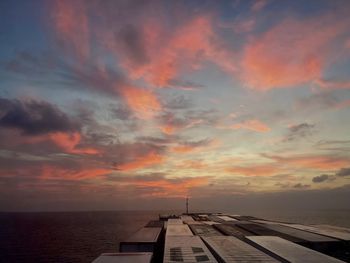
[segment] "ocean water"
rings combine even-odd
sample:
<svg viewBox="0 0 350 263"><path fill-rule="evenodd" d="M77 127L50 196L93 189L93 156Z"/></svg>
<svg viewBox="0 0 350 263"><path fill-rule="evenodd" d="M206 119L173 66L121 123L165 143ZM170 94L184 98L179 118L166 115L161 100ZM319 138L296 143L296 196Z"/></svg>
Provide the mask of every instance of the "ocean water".
<svg viewBox="0 0 350 263"><path fill-rule="evenodd" d="M159 211L135 212L56 212L34 213L0 213L0 262L12 263L13 262L29 262L44 263L58 262L73 263L90 262L100 254L106 252L116 252L120 242L135 232L150 220L158 218ZM331 210L303 211L305 212L287 210L285 211L264 211L253 211L242 213L242 211L231 211L231 213L250 215L268 219L309 224L329 224L341 226L350 227L350 210Z"/></svg>

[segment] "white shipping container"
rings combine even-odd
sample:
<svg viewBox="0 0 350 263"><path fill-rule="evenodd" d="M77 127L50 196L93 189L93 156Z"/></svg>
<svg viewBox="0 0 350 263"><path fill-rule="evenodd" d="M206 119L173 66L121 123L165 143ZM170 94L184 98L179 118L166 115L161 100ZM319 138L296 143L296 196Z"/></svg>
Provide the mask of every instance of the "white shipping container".
<svg viewBox="0 0 350 263"><path fill-rule="evenodd" d="M158 239L159 239L162 228L152 227L144 227L135 233L125 241L121 242L119 247L121 252L154 252L157 246Z"/></svg>
<svg viewBox="0 0 350 263"><path fill-rule="evenodd" d="M232 218L228 216L218 216L219 218L227 222L234 221L239 221L236 219Z"/></svg>
<svg viewBox="0 0 350 263"><path fill-rule="evenodd" d="M307 248L284 239L274 236L248 236L247 239L251 240L256 246L264 249L271 252L276 255L290 262L295 263L306 263L304 262L313 263L338 263L343 261L337 259Z"/></svg>
<svg viewBox="0 0 350 263"><path fill-rule="evenodd" d="M193 236L192 232L191 231L188 226L189 225L181 224L182 225L176 224L168 224L166 232L166 236Z"/></svg>
<svg viewBox="0 0 350 263"><path fill-rule="evenodd" d="M331 237L336 238L347 241L350 241L350 233L334 229L334 230L324 228L320 228L312 226L297 224L293 224L281 223L281 225L282 225L298 229L315 233Z"/></svg>
<svg viewBox="0 0 350 263"><path fill-rule="evenodd" d="M217 262L211 253L200 238L201 237L195 236L169 236L166 237L164 253L164 258L163 263L175 263L179 262L192 263L200 262L211 263L217 263Z"/></svg>
<svg viewBox="0 0 350 263"><path fill-rule="evenodd" d="M99 256L99 257L95 259L92 263L150 263L152 259L152 253L104 253Z"/></svg>
<svg viewBox="0 0 350 263"><path fill-rule="evenodd" d="M204 242L210 247L221 260L222 262L229 263L252 262L271 263L276 262L280 262L275 259L261 251L246 243L232 236L214 236L212 237L203 237Z"/></svg>
<svg viewBox="0 0 350 263"><path fill-rule="evenodd" d="M168 219L167 223L168 225L177 224L183 224L182 220L177 218L173 219L175 218L170 218L172 219Z"/></svg>

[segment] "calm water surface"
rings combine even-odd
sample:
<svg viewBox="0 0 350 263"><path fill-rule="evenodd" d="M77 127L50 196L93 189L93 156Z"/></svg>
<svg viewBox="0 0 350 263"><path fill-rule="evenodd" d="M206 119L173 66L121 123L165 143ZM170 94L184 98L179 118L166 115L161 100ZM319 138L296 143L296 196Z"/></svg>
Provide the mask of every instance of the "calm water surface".
<svg viewBox="0 0 350 263"><path fill-rule="evenodd" d="M41 213L0 213L0 262L34 262L38 263L43 262L49 263L54 262L77 263L86 262L90 262L100 254L104 252L117 252L119 242L126 238L143 226L149 221L158 217L159 212L153 211L148 212L63 212ZM234 213L257 216L261 218L309 224L329 224L350 227L350 210L331 210L308 211L302 213L288 210L284 211L268 211L252 211L243 213L242 211L231 211Z"/></svg>

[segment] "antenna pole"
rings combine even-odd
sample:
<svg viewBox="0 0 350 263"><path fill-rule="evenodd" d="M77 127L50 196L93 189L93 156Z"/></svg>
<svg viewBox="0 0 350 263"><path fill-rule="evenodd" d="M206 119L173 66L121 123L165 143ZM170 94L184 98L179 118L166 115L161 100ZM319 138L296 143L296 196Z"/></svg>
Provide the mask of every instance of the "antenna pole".
<svg viewBox="0 0 350 263"><path fill-rule="evenodd" d="M187 196L186 198L186 214L190 213L189 212L188 207L189 209L189 201L188 203L189 200Z"/></svg>

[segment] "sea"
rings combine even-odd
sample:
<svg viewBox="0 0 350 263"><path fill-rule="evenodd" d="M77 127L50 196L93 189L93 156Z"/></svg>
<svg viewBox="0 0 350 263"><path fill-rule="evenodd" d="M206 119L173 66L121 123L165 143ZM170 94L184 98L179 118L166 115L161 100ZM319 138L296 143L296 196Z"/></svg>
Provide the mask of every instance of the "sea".
<svg viewBox="0 0 350 263"><path fill-rule="evenodd" d="M44 263L82 263L91 262L102 253L109 252L117 252L120 241L124 240L146 224L150 220L157 219L160 213L180 213L178 211L86 211L84 212L22 212L0 213L0 262L9 263L15 262ZM250 215L265 219L307 224L328 224L350 228L350 210L318 210L294 211L285 209L285 211L268 210L256 211L222 211L233 214Z"/></svg>

